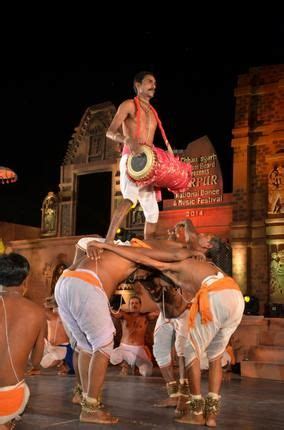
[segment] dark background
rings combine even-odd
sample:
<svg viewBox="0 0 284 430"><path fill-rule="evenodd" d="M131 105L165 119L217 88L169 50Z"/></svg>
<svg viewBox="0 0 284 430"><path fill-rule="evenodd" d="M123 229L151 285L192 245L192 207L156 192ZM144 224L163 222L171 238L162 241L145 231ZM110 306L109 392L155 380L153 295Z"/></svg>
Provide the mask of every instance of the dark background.
<svg viewBox="0 0 284 430"><path fill-rule="evenodd" d="M139 70L150 70L156 75L158 85L153 104L157 109L172 146L176 148L185 148L189 142L207 134L217 152L222 169L225 193L232 191L232 169L231 132L234 122L234 92L239 74L247 73L250 67L284 63L283 40L283 24L280 13L247 16L247 12L242 9L239 17L232 21L233 11L223 18L207 15L207 19L199 13L167 15L161 9L158 18L154 18L150 3L136 4L137 11L132 10L134 19L121 21L114 12L94 13L80 5L71 18L67 13L59 16L55 9L32 10L36 16L33 20L26 9L3 15L0 33L1 42L0 98L1 144L0 165L14 169L18 175L18 182L14 184L0 185L1 208L0 220L36 226L40 226L42 202L48 191L58 192L60 169L70 138L86 109L94 104L110 100L117 106L125 99L133 96L132 79ZM115 24L108 19L111 14Z"/></svg>

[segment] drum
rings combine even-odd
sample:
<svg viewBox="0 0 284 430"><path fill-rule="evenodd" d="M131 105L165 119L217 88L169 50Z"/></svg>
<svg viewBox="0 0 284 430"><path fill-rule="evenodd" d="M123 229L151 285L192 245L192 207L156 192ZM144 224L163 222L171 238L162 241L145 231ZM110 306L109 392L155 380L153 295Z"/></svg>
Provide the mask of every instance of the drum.
<svg viewBox="0 0 284 430"><path fill-rule="evenodd" d="M176 193L183 192L190 186L191 182L192 173L191 164L183 162L173 154L158 148L142 145L144 151L139 154L134 155L130 154L127 160L127 172L130 179L140 186L153 185L159 188L168 188L171 192Z"/></svg>

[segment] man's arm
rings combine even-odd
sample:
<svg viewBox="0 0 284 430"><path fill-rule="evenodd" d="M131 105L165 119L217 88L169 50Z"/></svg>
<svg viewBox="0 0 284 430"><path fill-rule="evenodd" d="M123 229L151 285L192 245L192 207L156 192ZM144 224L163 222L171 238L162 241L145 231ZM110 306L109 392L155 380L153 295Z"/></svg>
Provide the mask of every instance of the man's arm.
<svg viewBox="0 0 284 430"><path fill-rule="evenodd" d="M133 100L126 100L119 106L115 115L106 133L106 137L116 142L124 145L125 144L129 146L131 151L135 153L139 153L140 146L139 143L143 143L142 139L141 141L140 141L132 136L124 136L121 132L117 131L120 130L123 123L129 115L134 117L135 113L135 106Z"/></svg>
<svg viewBox="0 0 284 430"><path fill-rule="evenodd" d="M185 248L188 246L184 243L168 239L158 239L160 240L154 239L149 239L148 241L147 239L147 244L151 245L151 247L158 249L162 248L165 249L172 249Z"/></svg>
<svg viewBox="0 0 284 430"><path fill-rule="evenodd" d="M155 311L147 313L147 320L151 321L157 319L159 315L160 311Z"/></svg>
<svg viewBox="0 0 284 430"><path fill-rule="evenodd" d="M133 111L133 101L131 100L126 100L119 106L115 115L107 131L106 136L108 138L116 142L124 144L126 141L127 137L122 134L118 131L121 127L123 123L131 112L131 108Z"/></svg>
<svg viewBox="0 0 284 430"><path fill-rule="evenodd" d="M124 318L124 314L125 312L121 310L116 311L111 308L111 316L112 316L116 319L122 319Z"/></svg>
<svg viewBox="0 0 284 430"><path fill-rule="evenodd" d="M87 249L87 255L93 260L96 256L96 248L105 249L113 252L131 261L141 264L150 265L145 263L146 261L150 262L152 258L158 262L156 263L164 262L168 262L181 261L191 256L192 256L192 252L186 248L163 250L159 249L139 248L128 246L118 246L107 243L89 242ZM149 256L150 260L146 260Z"/></svg>
<svg viewBox="0 0 284 430"><path fill-rule="evenodd" d="M44 348L44 340L47 328L46 319L43 313L41 316L41 327L40 329L37 337L31 354L31 358L32 368L38 368L40 367L40 363L43 356Z"/></svg>

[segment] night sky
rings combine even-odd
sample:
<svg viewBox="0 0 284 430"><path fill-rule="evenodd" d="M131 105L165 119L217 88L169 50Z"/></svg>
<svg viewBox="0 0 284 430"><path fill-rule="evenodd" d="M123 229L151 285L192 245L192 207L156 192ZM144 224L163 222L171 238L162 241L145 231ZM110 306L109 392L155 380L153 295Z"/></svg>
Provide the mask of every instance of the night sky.
<svg viewBox="0 0 284 430"><path fill-rule="evenodd" d="M230 146L234 115L234 92L238 74L247 73L250 67L284 63L284 27L279 18L275 17L268 28L264 21L230 22L219 24L212 20L210 25L193 17L188 25L182 24L175 32L169 24L166 30L154 30L145 24L125 28L108 25L99 29L87 22L79 27L75 21L49 22L48 26L40 20L14 24L7 32L1 29L0 111L1 131L1 153L0 164L14 169L19 176L16 184L0 185L1 205L0 220L36 226L40 226L42 202L48 191L58 192L60 169L71 136L88 106L110 100L116 107L127 98L133 97L132 82L134 75L141 70L150 70L155 74L157 81L157 92L152 102L158 111L169 139L174 148L185 148L190 141L207 134L216 149L222 169L225 192L232 192L232 152ZM111 41L106 41L106 31Z"/></svg>

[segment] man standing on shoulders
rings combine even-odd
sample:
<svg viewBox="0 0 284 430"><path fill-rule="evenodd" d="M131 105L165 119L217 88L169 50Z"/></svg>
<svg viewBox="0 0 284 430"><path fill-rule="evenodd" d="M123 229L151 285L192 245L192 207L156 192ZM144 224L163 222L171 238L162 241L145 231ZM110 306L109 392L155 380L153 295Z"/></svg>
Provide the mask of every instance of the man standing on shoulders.
<svg viewBox="0 0 284 430"><path fill-rule="evenodd" d="M153 185L140 187L128 178L126 170L126 165L129 154L137 154L141 152L141 144L151 147L153 146L155 132L158 124L166 145L171 152L171 150L157 113L150 103L150 101L154 96L156 88L156 80L153 73L144 71L137 74L134 79L134 89L137 95L134 99L129 99L121 103L107 131L106 136L119 144L119 149L123 146L120 164L120 186L123 197L122 201L115 211L105 240L109 242L114 239L116 232L132 205L139 202L143 210L145 218L144 238L149 239L154 237L159 215L159 210L156 197L156 193Z"/></svg>
<svg viewBox="0 0 284 430"><path fill-rule="evenodd" d="M25 257L15 253L5 254L0 256L0 355L1 359L0 374L0 429L7 429L14 428L14 419L23 413L29 399L30 392L28 387L24 380L24 376L30 354L33 367L38 368L43 354L44 344L44 337L46 329L46 321L44 311L37 305L23 297L21 293L21 286L28 274L30 267L28 262Z"/></svg>

